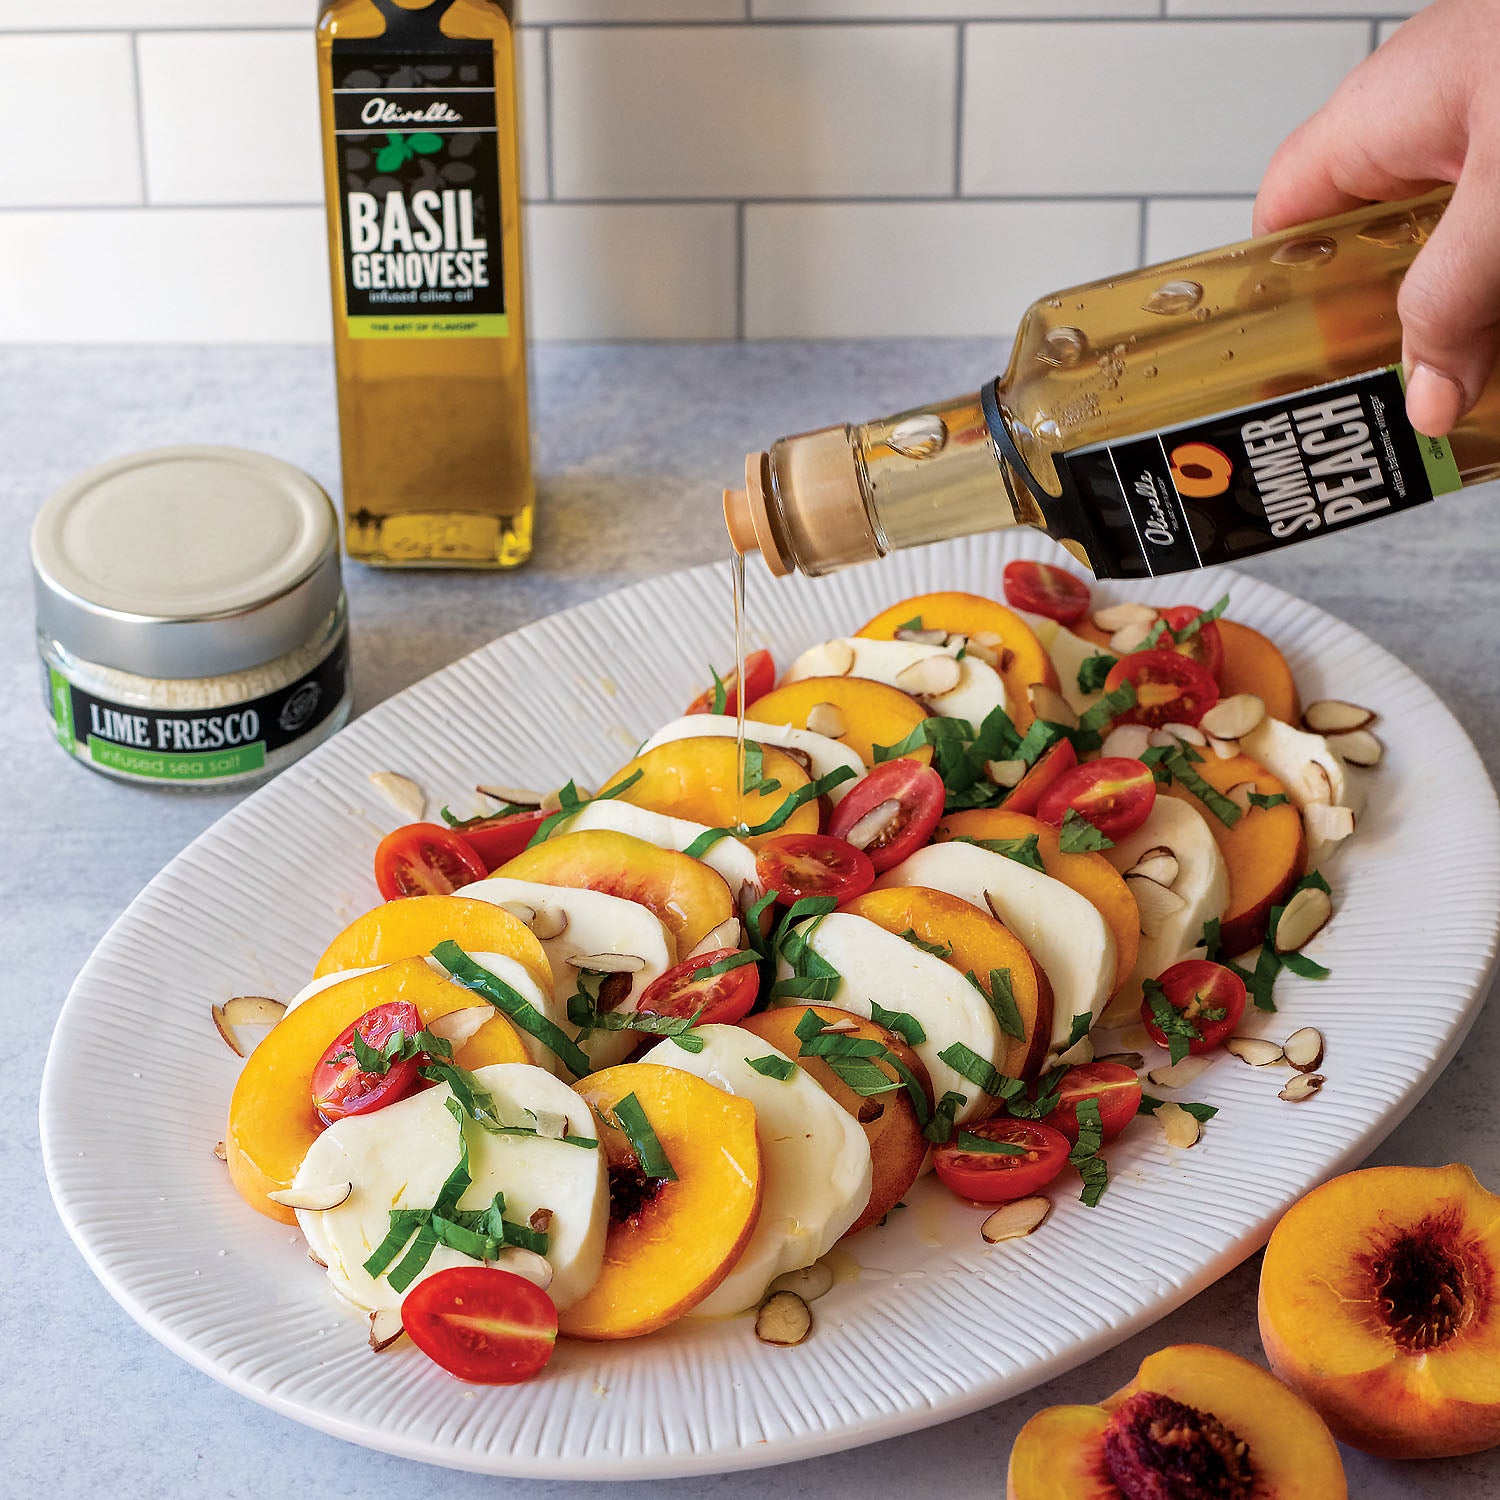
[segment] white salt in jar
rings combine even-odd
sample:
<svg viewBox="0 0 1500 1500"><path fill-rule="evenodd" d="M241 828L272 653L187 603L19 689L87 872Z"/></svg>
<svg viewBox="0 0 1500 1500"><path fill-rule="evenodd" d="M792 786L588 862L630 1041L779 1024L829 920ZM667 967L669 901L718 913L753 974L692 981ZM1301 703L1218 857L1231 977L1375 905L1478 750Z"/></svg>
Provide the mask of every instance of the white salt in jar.
<svg viewBox="0 0 1500 1500"><path fill-rule="evenodd" d="M227 446L155 449L106 463L80 476L48 500L35 520L31 540L38 636L49 708L60 744L85 765L120 779L160 786L201 788L250 785L275 773L341 727L350 710L346 603L341 580L337 520L331 500L315 482L290 464Z"/></svg>

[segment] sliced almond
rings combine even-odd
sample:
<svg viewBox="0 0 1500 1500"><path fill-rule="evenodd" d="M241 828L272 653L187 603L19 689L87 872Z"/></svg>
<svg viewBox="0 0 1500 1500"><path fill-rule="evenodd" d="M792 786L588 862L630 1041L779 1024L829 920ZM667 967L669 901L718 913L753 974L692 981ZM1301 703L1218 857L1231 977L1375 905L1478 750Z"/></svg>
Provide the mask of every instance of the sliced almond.
<svg viewBox="0 0 1500 1500"><path fill-rule="evenodd" d="M972 634L967 638L971 647L979 647L998 653L1004 649L1003 637L999 633L981 631Z"/></svg>
<svg viewBox="0 0 1500 1500"><path fill-rule="evenodd" d="M1154 621L1139 621L1125 624L1110 635L1109 647L1118 654L1129 654L1142 646L1154 630Z"/></svg>
<svg viewBox="0 0 1500 1500"><path fill-rule="evenodd" d="M1095 612L1092 617L1093 623L1099 630L1111 633L1131 624L1143 624L1149 628L1158 619L1158 611L1152 607L1136 601L1125 601L1105 607Z"/></svg>
<svg viewBox="0 0 1500 1500"><path fill-rule="evenodd" d="M1324 1059L1325 1043L1322 1033L1313 1027L1303 1027L1291 1034L1284 1043L1282 1049L1286 1061L1300 1073L1309 1073L1317 1069Z"/></svg>
<svg viewBox="0 0 1500 1500"><path fill-rule="evenodd" d="M1309 840L1315 850L1322 846L1337 844L1353 834L1356 821L1352 808L1326 803L1310 803L1304 810L1303 817Z"/></svg>
<svg viewBox="0 0 1500 1500"><path fill-rule="evenodd" d="M1023 779L1028 768L1025 761L1017 759L986 761L985 766L985 775L994 785L1005 788L1013 788Z"/></svg>
<svg viewBox="0 0 1500 1500"><path fill-rule="evenodd" d="M1197 747L1206 747L1207 741L1205 734L1195 725L1177 722L1168 722L1162 726L1164 732L1180 742L1191 744Z"/></svg>
<svg viewBox="0 0 1500 1500"><path fill-rule="evenodd" d="M560 936L567 930L569 923L568 913L560 907L539 907L529 925L534 935L541 941L550 941Z"/></svg>
<svg viewBox="0 0 1500 1500"><path fill-rule="evenodd" d="M957 688L963 676L962 666L954 657L943 655L935 655L920 659L905 668L895 676L894 686L916 697L939 697Z"/></svg>
<svg viewBox="0 0 1500 1500"><path fill-rule="evenodd" d="M1159 845L1145 851L1125 876L1141 876L1168 888L1174 885L1180 872L1180 864L1175 853L1170 847Z"/></svg>
<svg viewBox="0 0 1500 1500"><path fill-rule="evenodd" d="M929 645L945 646L948 642L948 634L945 630L903 627L896 630L894 638L899 641Z"/></svg>
<svg viewBox="0 0 1500 1500"><path fill-rule="evenodd" d="M268 1192L265 1197L276 1203L293 1209L314 1212L327 1211L338 1207L349 1198L352 1192L352 1183L345 1181L336 1183L318 1184L284 1189Z"/></svg>
<svg viewBox="0 0 1500 1500"><path fill-rule="evenodd" d="M1028 690L1031 706L1036 716L1044 721L1072 728L1078 725L1078 715L1059 691L1044 683L1030 684Z"/></svg>
<svg viewBox="0 0 1500 1500"><path fill-rule="evenodd" d="M847 731L847 723L844 713L837 705L827 702L821 702L813 705L808 711L805 720L805 726L808 731L833 739L840 739Z"/></svg>
<svg viewBox="0 0 1500 1500"><path fill-rule="evenodd" d="M1178 1088L1190 1086L1210 1065L1211 1059L1207 1057L1190 1055L1171 1065L1152 1069L1147 1075L1150 1082L1163 1088Z"/></svg>
<svg viewBox="0 0 1500 1500"><path fill-rule="evenodd" d="M499 903L500 908L508 912L524 924L529 927L534 923L537 917L537 909L529 903L516 899Z"/></svg>
<svg viewBox="0 0 1500 1500"><path fill-rule="evenodd" d="M221 1140L215 1143L214 1154L221 1162L227 1162L227 1149L225 1141Z"/></svg>
<svg viewBox="0 0 1500 1500"><path fill-rule="evenodd" d="M545 1291L550 1287L554 1272L552 1264L543 1256L519 1246L508 1246L502 1250L490 1264L496 1267L514 1273Z"/></svg>
<svg viewBox="0 0 1500 1500"><path fill-rule="evenodd" d="M1366 728L1376 717L1374 711L1343 700L1325 699L1308 704L1303 713L1302 722L1309 731L1325 735L1337 735Z"/></svg>
<svg viewBox="0 0 1500 1500"><path fill-rule="evenodd" d="M800 747L788 745L784 745L776 747L781 753L793 761L812 778L812 757L808 751Z"/></svg>
<svg viewBox="0 0 1500 1500"><path fill-rule="evenodd" d="M974 657L983 662L998 672L1002 670L1002 656L999 650L978 643L971 637L965 648L966 655Z"/></svg>
<svg viewBox="0 0 1500 1500"><path fill-rule="evenodd" d="M398 1340L404 1332L400 1310L393 1308L386 1308L370 1313L369 1347L376 1352L383 1352Z"/></svg>
<svg viewBox="0 0 1500 1500"><path fill-rule="evenodd" d="M1298 1072L1279 1092L1278 1097L1288 1102L1304 1102L1320 1091L1326 1081L1323 1075L1316 1073L1304 1073Z"/></svg>
<svg viewBox="0 0 1500 1500"><path fill-rule="evenodd" d="M447 1042L456 1050L466 1044L487 1022L495 1017L496 1010L486 1003L449 1012L430 1021L426 1028L431 1034Z"/></svg>
<svg viewBox="0 0 1500 1500"><path fill-rule="evenodd" d="M307 1250L307 1257L310 1262L325 1270L329 1268L328 1263L321 1258L310 1248Z"/></svg>
<svg viewBox="0 0 1500 1500"><path fill-rule="evenodd" d="M1275 951L1283 953L1299 950L1321 930L1332 917L1332 903L1328 893L1315 886L1309 886L1296 893L1282 912L1273 935Z"/></svg>
<svg viewBox="0 0 1500 1500"><path fill-rule="evenodd" d="M852 1032L858 1029L859 1021L853 1018L840 1018L823 1024L821 1030L823 1034Z"/></svg>
<svg viewBox="0 0 1500 1500"><path fill-rule="evenodd" d="M1263 1038L1248 1036L1233 1036L1226 1043L1226 1051L1251 1067L1263 1067L1276 1065L1283 1061L1283 1049L1275 1043Z"/></svg>
<svg viewBox="0 0 1500 1500"><path fill-rule="evenodd" d="M1200 725L1205 733L1224 739L1239 739L1253 731L1266 717L1265 701L1256 694L1245 692L1222 699L1201 716Z"/></svg>
<svg viewBox="0 0 1500 1500"><path fill-rule="evenodd" d="M636 973L644 969L646 964L644 959L636 955L616 953L573 954L564 961L570 966L581 971L594 974Z"/></svg>
<svg viewBox="0 0 1500 1500"><path fill-rule="evenodd" d="M855 652L853 647L847 640L837 639L825 643L820 652L821 675L831 677L844 677L849 675L855 663Z"/></svg>
<svg viewBox="0 0 1500 1500"><path fill-rule="evenodd" d="M812 1315L806 1301L794 1292L783 1290L772 1293L761 1305L755 1321L755 1334L760 1341L780 1347L791 1347L804 1343L812 1329Z"/></svg>
<svg viewBox="0 0 1500 1500"><path fill-rule="evenodd" d="M541 1110L534 1113L535 1125L538 1137L561 1140L568 1132L569 1118L562 1113L548 1110Z"/></svg>
<svg viewBox="0 0 1500 1500"><path fill-rule="evenodd" d="M1053 1065L1067 1066L1086 1065L1095 1061L1094 1044L1090 1036L1085 1035L1077 1043L1058 1054L1052 1059Z"/></svg>
<svg viewBox="0 0 1500 1500"><path fill-rule="evenodd" d="M258 1038L253 1041L243 1034L259 1029L263 1032L276 1024L287 1013L285 1004L268 997L256 996L238 996L230 999L222 1005L211 1005L211 1017L224 1042L241 1058L247 1057Z"/></svg>
<svg viewBox="0 0 1500 1500"><path fill-rule="evenodd" d="M1359 729L1329 737L1329 744L1336 754L1350 765L1366 768L1377 766L1384 755L1384 746L1377 736L1367 729Z"/></svg>
<svg viewBox="0 0 1500 1500"><path fill-rule="evenodd" d="M1139 912L1141 933L1149 937L1156 936L1167 918L1183 908L1186 904L1182 898L1158 882L1144 876L1126 875L1126 884L1135 898Z"/></svg>
<svg viewBox="0 0 1500 1500"><path fill-rule="evenodd" d="M474 789L480 794L502 803L524 808L540 808L546 794L540 791L503 785L481 784Z"/></svg>
<svg viewBox="0 0 1500 1500"><path fill-rule="evenodd" d="M731 917L712 929L695 947L686 957L693 958L725 949L740 949L743 935L743 926L738 917Z"/></svg>
<svg viewBox="0 0 1500 1500"><path fill-rule="evenodd" d="M1250 793L1257 791L1257 783L1248 780L1236 784L1228 789L1224 794L1242 813L1247 813L1251 810Z"/></svg>
<svg viewBox="0 0 1500 1500"><path fill-rule="evenodd" d="M1168 1146L1177 1149L1188 1149L1196 1145L1201 1136L1201 1125L1194 1115L1174 1102L1169 1101L1161 1104L1154 1112L1154 1116L1164 1133Z"/></svg>
<svg viewBox="0 0 1500 1500"><path fill-rule="evenodd" d="M1313 760L1306 763L1299 778L1305 804L1331 804L1333 800L1333 792L1332 783L1327 769L1319 761Z"/></svg>
<svg viewBox="0 0 1500 1500"><path fill-rule="evenodd" d="M1241 753L1241 748L1238 740L1225 740L1209 734L1208 739L1208 747L1218 759L1225 760L1233 759Z"/></svg>
<svg viewBox="0 0 1500 1500"><path fill-rule="evenodd" d="M408 822L422 822L426 807L426 796L418 784L402 774L390 771L370 772L369 780Z"/></svg>
<svg viewBox="0 0 1500 1500"><path fill-rule="evenodd" d="M894 827L900 816L902 804L896 799L886 799L859 818L844 836L846 841L858 850L864 850L881 838Z"/></svg>
<svg viewBox="0 0 1500 1500"><path fill-rule="evenodd" d="M1034 1195L1010 1202L992 1212L981 1224L981 1236L988 1245L1025 1237L1036 1231L1049 1218L1053 1204L1046 1196Z"/></svg>
<svg viewBox="0 0 1500 1500"><path fill-rule="evenodd" d="M1115 1051L1096 1056L1095 1061L1102 1063L1116 1063L1137 1071L1144 1065L1145 1059L1144 1054L1138 1051Z"/></svg>
<svg viewBox="0 0 1500 1500"><path fill-rule="evenodd" d="M1148 726L1137 724L1122 724L1111 730L1104 740L1100 750L1101 757L1118 757L1136 759L1149 747L1151 730Z"/></svg>
<svg viewBox="0 0 1500 1500"><path fill-rule="evenodd" d="M539 1233L547 1233L555 1216L551 1209L543 1207L534 1210L528 1219L528 1226Z"/></svg>
<svg viewBox="0 0 1500 1500"><path fill-rule="evenodd" d="M785 1291L800 1297L805 1303L810 1303L827 1294L834 1284L834 1275L830 1266L824 1261L817 1261L808 1266L782 1274L771 1281L768 1291L772 1294Z"/></svg>

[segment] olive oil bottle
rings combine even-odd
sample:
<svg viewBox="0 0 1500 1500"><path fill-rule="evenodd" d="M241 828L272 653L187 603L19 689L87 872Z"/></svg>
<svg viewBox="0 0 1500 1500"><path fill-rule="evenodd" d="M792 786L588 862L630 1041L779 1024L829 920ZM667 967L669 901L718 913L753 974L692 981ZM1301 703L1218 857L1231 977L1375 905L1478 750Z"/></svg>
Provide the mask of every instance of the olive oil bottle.
<svg viewBox="0 0 1500 1500"><path fill-rule="evenodd" d="M346 544L351 558L378 565L511 568L530 556L534 502L529 439L523 294L520 170L513 0L320 0L317 41L334 310Z"/></svg>
<svg viewBox="0 0 1500 1500"><path fill-rule="evenodd" d="M1445 440L1418 435L1406 420L1396 297L1403 275L1441 217L1451 189L1402 203L1373 205L1322 222L1117 276L1038 300L1023 316L1007 371L978 392L857 426L834 427L781 440L746 461L746 489L725 493L725 514L736 551L761 550L773 572L819 574L903 547L1020 524L1048 531L1101 577L1141 577L1228 562L1397 512L1500 474L1500 375Z"/></svg>

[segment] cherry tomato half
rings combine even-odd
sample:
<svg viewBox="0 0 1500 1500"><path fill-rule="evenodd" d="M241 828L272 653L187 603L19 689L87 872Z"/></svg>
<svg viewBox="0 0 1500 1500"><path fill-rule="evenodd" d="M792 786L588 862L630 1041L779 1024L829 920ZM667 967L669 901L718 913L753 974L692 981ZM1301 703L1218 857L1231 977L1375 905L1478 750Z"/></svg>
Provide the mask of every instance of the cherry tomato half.
<svg viewBox="0 0 1500 1500"><path fill-rule="evenodd" d="M358 1018L332 1042L315 1065L311 1077L311 1103L326 1124L347 1116L368 1113L411 1094L419 1080L418 1070L424 1059L417 1057L396 1061L382 1075L361 1070L353 1053L353 1040L356 1030L365 1043L380 1050L396 1032L414 1038L423 1028L417 1006L407 1002L391 1002L377 1006Z"/></svg>
<svg viewBox="0 0 1500 1500"><path fill-rule="evenodd" d="M756 853L756 876L763 890L777 889L779 902L785 906L807 897L834 897L840 904L866 892L875 880L875 869L869 856L843 839L823 834L790 834L771 837L762 843Z"/></svg>
<svg viewBox="0 0 1500 1500"><path fill-rule="evenodd" d="M1162 641L1166 645L1204 665L1217 681L1223 664L1224 652L1221 634L1216 623L1209 620L1183 642ZM1193 605L1167 607L1161 611L1161 616L1172 631L1181 631L1203 612Z"/></svg>
<svg viewBox="0 0 1500 1500"><path fill-rule="evenodd" d="M1006 811L1034 814L1043 795L1054 782L1078 764L1075 750L1071 741L1064 739L1051 746L1030 768L1022 779L1003 800Z"/></svg>
<svg viewBox="0 0 1500 1500"><path fill-rule="evenodd" d="M1190 1053L1196 1055L1208 1052L1234 1033L1242 1017L1246 1002L1246 989L1242 980L1225 966L1204 960L1185 960L1170 967L1157 979L1167 1000L1193 1024L1198 1036L1188 1044ZM1168 1037L1155 1021L1149 997L1142 1002L1141 1017L1147 1031L1158 1045L1168 1046Z"/></svg>
<svg viewBox="0 0 1500 1500"><path fill-rule="evenodd" d="M1006 564L1003 574L1003 584L1006 600L1012 607L1049 618L1066 625L1074 624L1087 613L1091 602L1090 590L1082 580L1062 568L1036 561L1016 560Z"/></svg>
<svg viewBox="0 0 1500 1500"><path fill-rule="evenodd" d="M496 1267L458 1266L435 1273L414 1286L401 1303L402 1325L417 1347L448 1372L465 1381L483 1384L518 1384L538 1374L551 1358L557 1338L557 1311L548 1294L520 1276Z"/></svg>
<svg viewBox="0 0 1500 1500"><path fill-rule="evenodd" d="M876 764L835 806L829 824L829 834L844 840L862 819L889 803L890 821L862 848L877 873L890 869L929 841L943 813L946 792L941 776L935 769L904 758Z"/></svg>
<svg viewBox="0 0 1500 1500"><path fill-rule="evenodd" d="M775 666L770 651L761 649L748 653L745 663L745 677L746 687L745 704L747 708L775 686ZM722 678L726 693L726 703L721 712L732 715L737 714L739 697L736 671L732 668ZM715 689L711 686L693 700L686 712L690 715L714 712Z"/></svg>
<svg viewBox="0 0 1500 1500"><path fill-rule="evenodd" d="M1012 1201L1042 1189L1062 1171L1071 1146L1064 1133L1044 1123L1001 1116L956 1128L951 1140L934 1148L933 1163L940 1180L960 1197L986 1203ZM1017 1154L989 1154L976 1149L966 1149L962 1143L966 1135L1022 1148Z"/></svg>
<svg viewBox="0 0 1500 1500"><path fill-rule="evenodd" d="M1113 691L1126 682L1134 684L1137 694L1137 704L1119 716L1116 723L1139 723L1155 728L1170 723L1196 725L1219 698L1217 684L1206 667L1189 657L1170 649L1153 649L1124 655L1111 667L1105 682L1106 691Z"/></svg>
<svg viewBox="0 0 1500 1500"><path fill-rule="evenodd" d="M1070 1067L1059 1082L1057 1107L1048 1118L1049 1123L1076 1144L1078 1137L1077 1105L1090 1098L1098 1101L1103 1142L1108 1143L1117 1137L1137 1114L1142 1092L1139 1079L1132 1068L1117 1062L1094 1062Z"/></svg>
<svg viewBox="0 0 1500 1500"><path fill-rule="evenodd" d="M436 824L416 823L396 829L382 840L375 853L374 866L376 884L387 901L416 895L449 894L463 886L486 877L487 871L484 861L462 834Z"/></svg>
<svg viewBox="0 0 1500 1500"><path fill-rule="evenodd" d="M1150 814L1156 797L1156 784L1151 769L1139 760L1123 757L1106 757L1074 767L1054 781L1040 799L1035 816L1058 828L1071 808L1113 842L1140 828Z"/></svg>
<svg viewBox="0 0 1500 1500"><path fill-rule="evenodd" d="M531 838L550 813L537 809L500 815L471 822L456 830L483 863L487 873L492 872L524 851Z"/></svg>
<svg viewBox="0 0 1500 1500"><path fill-rule="evenodd" d="M699 1015L699 1024L735 1024L747 1015L755 1003L759 987L759 968L755 962L744 962L719 974L705 975L704 970L736 955L736 950L725 948L687 959L664 972L648 986L638 1003L639 1010L662 1016L688 1018Z"/></svg>

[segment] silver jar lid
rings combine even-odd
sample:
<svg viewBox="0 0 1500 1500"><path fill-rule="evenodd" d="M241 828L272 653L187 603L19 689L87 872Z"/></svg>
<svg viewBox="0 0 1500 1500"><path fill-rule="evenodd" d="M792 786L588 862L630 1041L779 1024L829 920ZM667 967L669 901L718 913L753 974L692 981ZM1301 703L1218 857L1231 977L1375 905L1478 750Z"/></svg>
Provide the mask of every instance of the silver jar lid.
<svg viewBox="0 0 1500 1500"><path fill-rule="evenodd" d="M46 501L32 528L31 549L38 629L74 656L138 675L157 678L197 678L237 672L275 660L314 638L341 595L337 517L328 495L304 473L279 459L232 447L197 446L154 449L104 463L82 474Z"/></svg>

